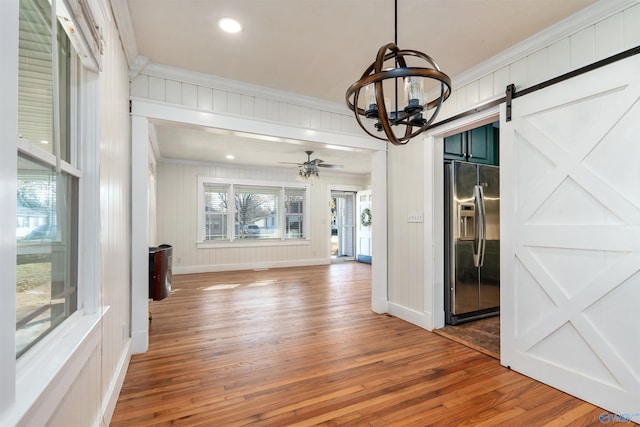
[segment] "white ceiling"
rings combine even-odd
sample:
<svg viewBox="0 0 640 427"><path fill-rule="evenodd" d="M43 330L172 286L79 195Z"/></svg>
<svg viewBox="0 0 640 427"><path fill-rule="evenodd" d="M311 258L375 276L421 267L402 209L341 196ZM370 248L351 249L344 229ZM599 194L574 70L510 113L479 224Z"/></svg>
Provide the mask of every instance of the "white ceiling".
<svg viewBox="0 0 640 427"><path fill-rule="evenodd" d="M151 62L204 73L343 104L345 91L374 59L379 47L394 40L394 1L388 0L127 0L139 53ZM592 0L398 0L398 44L401 48L419 50L434 58L442 70L455 80L455 76L594 3ZM164 123L156 129L162 156L166 158L193 156L199 160L222 162L230 147L242 154L235 162L277 165L277 161L297 162L305 159L305 146L275 144L267 151L254 140L236 140L231 136L180 128ZM352 169L348 155L312 147L327 162L345 164L345 172L362 173L362 169ZM217 20L225 16L235 17L245 28L240 34L225 34L218 29ZM354 164L363 164L361 156Z"/></svg>
<svg viewBox="0 0 640 427"><path fill-rule="evenodd" d="M333 173L370 174L370 154L361 150L341 150L307 142L274 140L274 138L263 138L258 135L250 135L244 136L217 129L192 127L174 123L154 121L158 145L163 159L176 159L200 162L224 163L245 166L278 167L291 169L295 174L299 164L308 160L307 151L312 151L311 160L319 159L328 164L342 165L344 168L328 170L323 168L321 174ZM234 159L227 159L227 155L232 155Z"/></svg>

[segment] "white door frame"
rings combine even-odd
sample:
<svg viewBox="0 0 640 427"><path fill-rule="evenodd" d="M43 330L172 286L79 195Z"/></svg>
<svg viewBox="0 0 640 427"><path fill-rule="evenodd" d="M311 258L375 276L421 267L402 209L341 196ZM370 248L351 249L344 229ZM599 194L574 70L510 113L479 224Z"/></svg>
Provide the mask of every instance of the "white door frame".
<svg viewBox="0 0 640 427"><path fill-rule="evenodd" d="M148 257L149 231L148 188L148 160L151 135L153 131L154 122L166 121L185 126L198 126L221 129L232 133L262 135L277 139L285 143L298 143L302 141L343 147L347 149L371 150L371 187L377 199L384 207L379 209L381 226L376 228L373 235L374 249L379 248L375 258L380 260L372 269L372 291L371 308L376 313L387 313L387 261L386 252L387 240L386 217L386 143L372 138L328 131L316 130L311 131L306 128L211 112L206 112L178 105L136 98L132 98L131 118L132 122L132 201L132 216L135 220L132 229L132 264L131 268L132 284L132 353L145 353L148 348Z"/></svg>
<svg viewBox="0 0 640 427"><path fill-rule="evenodd" d="M356 260L359 260L358 256L362 255L371 257L371 250L372 246L371 241L371 226L367 226L368 230L363 230L363 227L361 219L363 208L363 202L360 198L365 197L369 199L364 203L365 207L371 209L371 204L372 194L371 190L361 190L356 193ZM366 255L364 252L363 247L363 234L365 234L366 242Z"/></svg>
<svg viewBox="0 0 640 427"><path fill-rule="evenodd" d="M340 258L340 257L334 258L332 254L331 257L332 261L338 261L342 260L347 261L351 261L355 260L356 244L356 228L357 224L356 219L356 197L357 191L334 190L334 189L330 191L330 198L350 198L352 205L351 230L351 247L352 255ZM344 234L341 234L339 229L338 234L338 239L343 240L347 238ZM339 228L345 229L346 227L340 223ZM331 247L331 238L329 244ZM336 210L338 207L336 204ZM338 226L338 220L336 222ZM339 246L340 248L340 241Z"/></svg>
<svg viewBox="0 0 640 427"><path fill-rule="evenodd" d="M424 212L432 212L431 221L425 221L425 255L424 259L425 271L432 273L425 275L425 296L424 307L431 310L430 321L433 329L443 328L445 324L444 297L444 264L445 260L444 245L444 230L445 226L444 211L444 137L482 126L499 120L499 106L496 105L478 113L464 117L438 127L430 131L425 138L425 169L425 201Z"/></svg>

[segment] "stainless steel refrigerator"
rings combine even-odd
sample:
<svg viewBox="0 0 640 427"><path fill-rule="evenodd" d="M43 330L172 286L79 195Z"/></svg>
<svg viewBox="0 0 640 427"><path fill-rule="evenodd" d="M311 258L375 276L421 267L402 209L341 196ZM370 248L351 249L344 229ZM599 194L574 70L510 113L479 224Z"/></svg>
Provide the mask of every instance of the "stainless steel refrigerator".
<svg viewBox="0 0 640 427"><path fill-rule="evenodd" d="M453 161L445 165L445 307L446 323L454 325L463 322L499 314L500 294L500 259L499 167L465 162Z"/></svg>

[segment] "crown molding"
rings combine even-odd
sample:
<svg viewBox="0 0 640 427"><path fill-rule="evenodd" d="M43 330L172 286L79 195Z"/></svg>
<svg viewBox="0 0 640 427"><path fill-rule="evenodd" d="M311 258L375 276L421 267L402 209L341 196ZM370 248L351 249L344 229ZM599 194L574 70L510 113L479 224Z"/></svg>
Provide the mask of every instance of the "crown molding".
<svg viewBox="0 0 640 427"><path fill-rule="evenodd" d="M255 97L284 102L302 107L310 108L339 114L348 115L352 114L346 105L275 89L212 75L149 62L144 69L143 74L151 76L193 84Z"/></svg>
<svg viewBox="0 0 640 427"><path fill-rule="evenodd" d="M137 44L129 12L128 4L128 0L111 0L111 7L122 45L130 68L134 66L138 53Z"/></svg>
<svg viewBox="0 0 640 427"><path fill-rule="evenodd" d="M452 79L456 88L460 88L493 72L511 64L531 54L531 53L549 46L558 41L626 9L631 6L640 3L640 0L600 0L587 8L557 23L483 62L459 74Z"/></svg>

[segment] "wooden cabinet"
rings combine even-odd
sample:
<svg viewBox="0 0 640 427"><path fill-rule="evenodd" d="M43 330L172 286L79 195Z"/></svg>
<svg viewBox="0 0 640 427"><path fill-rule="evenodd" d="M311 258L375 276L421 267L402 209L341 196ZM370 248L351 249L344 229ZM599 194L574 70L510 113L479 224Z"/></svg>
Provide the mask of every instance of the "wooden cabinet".
<svg viewBox="0 0 640 427"><path fill-rule="evenodd" d="M493 126L493 124L490 124L444 138L444 160L459 160L482 164L499 165L498 141L499 135L499 129Z"/></svg>

